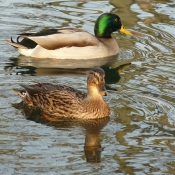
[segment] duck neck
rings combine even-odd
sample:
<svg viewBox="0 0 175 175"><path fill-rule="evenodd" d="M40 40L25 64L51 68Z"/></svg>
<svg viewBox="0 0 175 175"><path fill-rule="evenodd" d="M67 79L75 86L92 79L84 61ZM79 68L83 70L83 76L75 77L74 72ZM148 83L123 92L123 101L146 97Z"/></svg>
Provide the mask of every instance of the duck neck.
<svg viewBox="0 0 175 175"><path fill-rule="evenodd" d="M86 97L90 98L94 98L94 99L98 98L99 99L100 98L101 100L102 97L100 93L99 94L99 89L95 86L89 86L88 89L88 96Z"/></svg>
<svg viewBox="0 0 175 175"><path fill-rule="evenodd" d="M111 38L111 34L112 32L107 28L100 29L99 26L95 26L94 32L96 37L101 38Z"/></svg>

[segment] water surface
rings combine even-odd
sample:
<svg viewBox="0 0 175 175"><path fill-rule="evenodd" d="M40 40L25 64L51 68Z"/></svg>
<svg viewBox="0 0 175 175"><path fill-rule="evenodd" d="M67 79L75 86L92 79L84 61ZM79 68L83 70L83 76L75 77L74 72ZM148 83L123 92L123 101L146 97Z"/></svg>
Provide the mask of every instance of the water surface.
<svg viewBox="0 0 175 175"><path fill-rule="evenodd" d="M175 73L174 69L175 65L175 0L169 0L165 1L159 0L125 0L121 1L113 0L109 1L103 0L85 1L64 1L38 0L37 2L33 0L24 1L14 0L2 0L0 6L0 19L1 23L0 30L0 44L1 48L0 53L0 97L1 95L0 118L0 174L72 174L157 174L174 174L175 168L175 139L174 135L175 131L175 82ZM104 98L110 106L111 110L110 121L106 120L105 123L97 121L96 130L88 130L86 126L94 126L85 121L88 125L66 122L62 125L56 125L44 122L37 118L28 118L26 113L21 109L19 103L21 99L11 92L11 88L18 88L20 83L30 83L34 81L56 83L63 83L84 91L86 91L86 77L90 68L80 69L72 69L70 62L69 67L65 69L55 68L45 68L48 62L23 58L21 58L14 48L5 44L5 41L10 39L10 37L23 32L33 32L49 27L75 27L82 28L92 33L95 20L102 12L111 12L119 14L125 27L130 30L141 33L143 37L128 37L117 33L113 35L118 42L121 50L119 54L119 60L112 66L120 68L113 69L113 74L116 74L112 80L107 79L107 87L110 95ZM87 140L92 141L91 138L97 141L92 152L86 153ZM92 155L94 149L97 160ZM89 159L86 155L90 155Z"/></svg>

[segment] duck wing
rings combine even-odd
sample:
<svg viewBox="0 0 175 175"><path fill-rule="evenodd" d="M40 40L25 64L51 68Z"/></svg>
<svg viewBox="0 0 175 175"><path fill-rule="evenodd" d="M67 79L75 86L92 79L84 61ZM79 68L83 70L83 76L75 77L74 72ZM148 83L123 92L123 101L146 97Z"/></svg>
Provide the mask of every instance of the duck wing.
<svg viewBox="0 0 175 175"><path fill-rule="evenodd" d="M58 85L47 83L35 83L37 84L29 85L20 85L25 89L13 89L13 93L14 91L15 93L23 98L24 97L27 95L28 97L29 98L37 94L49 93L53 91L61 91L67 93L74 94L72 95L76 98L83 99L87 97L87 93L81 91L65 85Z"/></svg>
<svg viewBox="0 0 175 175"><path fill-rule="evenodd" d="M49 50L53 50L58 49L64 47L73 47L73 46L77 47L81 47L98 45L99 41L96 37L86 31L80 29L70 28L62 28L60 29L53 29L47 30L44 32L37 33L35 34L31 34L27 33L25 36L25 34L21 34L20 37L27 39L36 43L44 48Z"/></svg>
<svg viewBox="0 0 175 175"><path fill-rule="evenodd" d="M37 43L36 42L32 40L27 38L26 36L45 36L57 33L58 31L58 29L47 29L43 30L39 32L27 33L22 33L17 35L19 35L16 40L16 43L12 38L11 36L11 41L7 41L6 43L11 45L17 48L22 48L27 49L25 48L31 49L36 47L37 45ZM23 38L23 39L20 41L19 42L19 38ZM24 36L25 36L24 39L23 37Z"/></svg>
<svg viewBox="0 0 175 175"><path fill-rule="evenodd" d="M55 90L46 93L42 93L36 94L33 96L32 97L33 104L39 108L44 112L48 114L53 114L51 115L59 114L63 115L66 113L70 114L72 113L76 113L76 112L81 105L81 101L80 99L76 97L74 93L71 93L65 90L59 91L61 90Z"/></svg>
<svg viewBox="0 0 175 175"><path fill-rule="evenodd" d="M33 106L39 109L48 114L60 116L67 115L72 118L77 112L78 111L82 110L81 104L81 100L85 98L88 95L85 93L75 89L68 86L60 85L54 85L47 83L38 83L38 84L26 86L27 85L21 85L26 91L27 96L28 96L27 100L31 102L32 101Z"/></svg>

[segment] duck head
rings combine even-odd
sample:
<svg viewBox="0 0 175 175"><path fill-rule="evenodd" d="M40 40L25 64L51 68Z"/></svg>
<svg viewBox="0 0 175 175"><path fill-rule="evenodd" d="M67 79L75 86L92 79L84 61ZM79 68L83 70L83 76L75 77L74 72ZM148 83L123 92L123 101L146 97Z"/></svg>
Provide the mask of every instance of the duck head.
<svg viewBox="0 0 175 175"><path fill-rule="evenodd" d="M122 24L119 16L115 14L109 13L105 13L98 17L98 18L95 24L94 32L96 37L103 38L111 38L111 33L117 31L119 31L127 35L132 36L132 34L127 30L126 30Z"/></svg>
<svg viewBox="0 0 175 175"><path fill-rule="evenodd" d="M107 92L105 86L105 73L103 69L99 67L95 67L91 69L89 73L89 75L87 79L88 89L88 94L91 95L99 95L99 94L103 96L107 96L108 93Z"/></svg>

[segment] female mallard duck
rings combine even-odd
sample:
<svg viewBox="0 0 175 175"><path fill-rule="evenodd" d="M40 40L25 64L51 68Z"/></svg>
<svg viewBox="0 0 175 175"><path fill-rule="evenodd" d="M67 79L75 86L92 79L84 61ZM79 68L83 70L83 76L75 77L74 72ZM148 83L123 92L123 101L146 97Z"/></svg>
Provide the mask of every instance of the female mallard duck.
<svg viewBox="0 0 175 175"><path fill-rule="evenodd" d="M119 31L127 35L133 35L124 28L118 15L110 13L104 13L98 18L95 24L94 30L95 36L81 29L73 28L66 28L52 29L44 30L40 32L36 33L24 33L19 35L15 43L11 38L11 42L6 42L18 49L19 53L25 56L40 58L45 58L68 59L87 59L107 57L117 55L119 51L119 48L116 40L111 37L112 32ZM19 38L23 38L23 40L19 42Z"/></svg>
<svg viewBox="0 0 175 175"><path fill-rule="evenodd" d="M96 68L91 69L87 79L87 83L88 93L85 93L65 85L55 85L48 83L40 83L32 85L21 85L25 90L20 90L12 89L15 93L22 97L22 100L27 104L41 110L42 112L46 114L60 117L79 118L85 118L89 119L102 118L110 115L110 111L109 107L105 102L102 97L102 95L107 95L105 87L105 73L103 69L98 67L94 67Z"/></svg>

